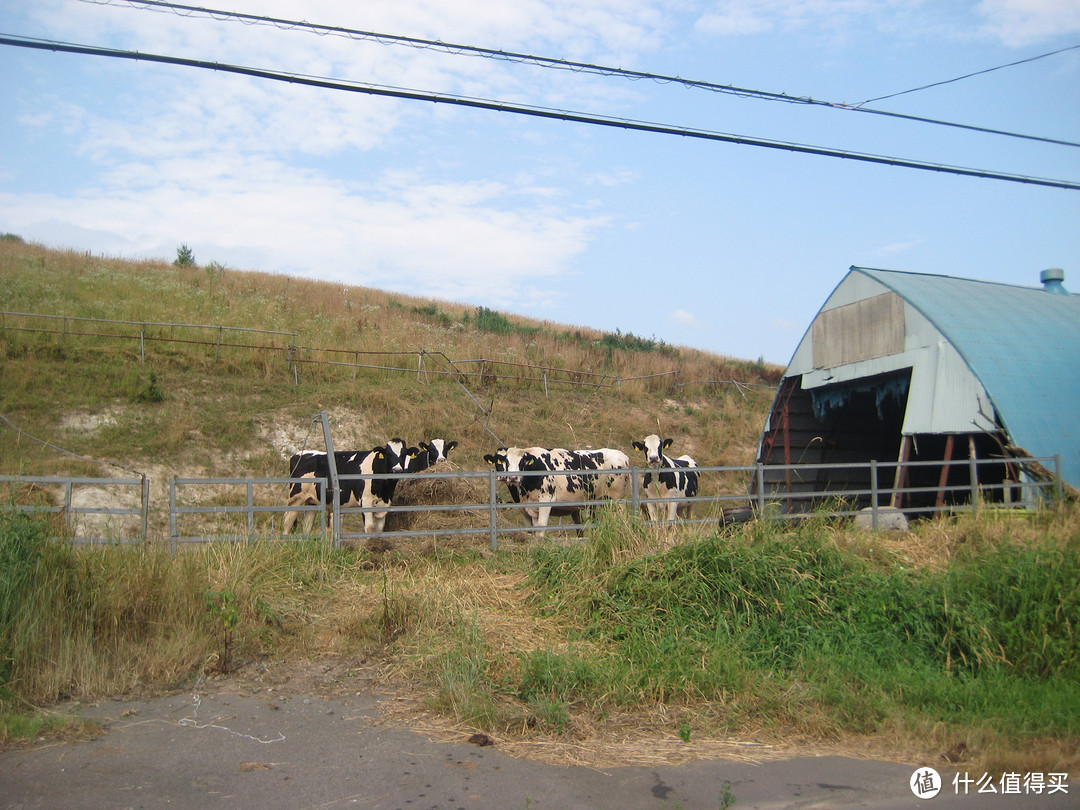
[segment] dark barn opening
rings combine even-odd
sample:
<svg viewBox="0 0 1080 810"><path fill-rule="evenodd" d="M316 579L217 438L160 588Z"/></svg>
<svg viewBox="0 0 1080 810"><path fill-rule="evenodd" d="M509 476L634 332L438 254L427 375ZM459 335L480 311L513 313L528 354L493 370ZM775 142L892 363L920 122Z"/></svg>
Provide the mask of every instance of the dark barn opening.
<svg viewBox="0 0 1080 810"><path fill-rule="evenodd" d="M770 418L770 426L763 436L759 461L765 465L763 476L766 496L795 495L784 501L784 511L810 511L822 502L840 498L849 508L861 509L872 505L871 461L883 463L877 469L878 506L893 506L914 511L970 501L972 478L968 458L1002 458L1002 439L997 435L985 433L904 436L902 432L912 369L903 370L810 390L802 390L801 377L786 378ZM985 499L997 502L1009 496L1002 483L1017 479L1017 473L1003 460L1001 464L978 466L977 482ZM896 461L912 463L897 470ZM817 465L851 465L825 468Z"/></svg>

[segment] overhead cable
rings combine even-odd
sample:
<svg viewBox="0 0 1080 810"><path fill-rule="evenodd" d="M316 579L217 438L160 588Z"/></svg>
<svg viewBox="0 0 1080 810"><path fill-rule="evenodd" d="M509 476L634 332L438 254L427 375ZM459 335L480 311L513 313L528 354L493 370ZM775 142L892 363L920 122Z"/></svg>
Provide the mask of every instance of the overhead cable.
<svg viewBox="0 0 1080 810"><path fill-rule="evenodd" d="M306 22L188 5L160 0L80 0L95 5L117 5L122 3L138 9L175 13L179 16L207 16L220 20L232 20L251 25L264 24L287 30L301 29L325 36L330 35L429 50L437 50L458 55L468 55L604 76L617 76L637 81L645 80L743 97L822 107L876 115L915 122L1064 146L1080 148L1080 143L1065 140L876 109L864 106L875 99L855 105L692 79L495 49Z"/></svg>
<svg viewBox="0 0 1080 810"><path fill-rule="evenodd" d="M1080 49L1080 44L1066 47L1050 52L1019 60L1005 64L969 73L953 78L927 84L917 87L869 99L853 106L860 109L863 105L952 83L999 70L1035 61L1072 50Z"/></svg>
<svg viewBox="0 0 1080 810"><path fill-rule="evenodd" d="M0 413L0 420L18 434L43 446L80 460L96 464L108 465L139 476L145 480L147 474L113 462L87 457L62 448L46 440L37 437L23 430L4 415Z"/></svg>
<svg viewBox="0 0 1080 810"><path fill-rule="evenodd" d="M948 165L796 143L772 140L637 120L602 116L572 111L514 104L486 99L473 98L361 83L171 56L27 38L16 38L0 33L0 45L167 64L211 70L300 85L380 96L445 104L571 122L744 145L914 169L1080 191L1080 182L1044 178Z"/></svg>

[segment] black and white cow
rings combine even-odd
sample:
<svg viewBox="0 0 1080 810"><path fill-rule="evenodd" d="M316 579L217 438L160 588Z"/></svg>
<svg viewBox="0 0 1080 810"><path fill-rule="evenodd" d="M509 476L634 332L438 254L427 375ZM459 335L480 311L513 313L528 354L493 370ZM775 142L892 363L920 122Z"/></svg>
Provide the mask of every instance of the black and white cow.
<svg viewBox="0 0 1080 810"><path fill-rule="evenodd" d="M510 473L503 478L515 503L530 504L522 510L529 526L538 528L542 536L551 516L571 516L575 523L581 523L581 504L589 498L588 485L579 474L543 474L555 471L580 470L580 458L574 453L564 449L501 447L492 455L485 455L484 459L500 473Z"/></svg>
<svg viewBox="0 0 1080 810"><path fill-rule="evenodd" d="M406 466L406 472L421 472L440 463L447 461L450 451L457 447L457 441L447 441L443 439L434 438L427 442L421 441L418 448L410 448L407 452L408 460Z"/></svg>
<svg viewBox="0 0 1080 810"><path fill-rule="evenodd" d="M626 453L616 449L603 448L594 450L574 450L579 459L579 466L582 471L611 471L602 473L582 475L590 498L620 500L625 496L630 460Z"/></svg>
<svg viewBox="0 0 1080 810"><path fill-rule="evenodd" d="M404 472L406 443L399 438L394 438L385 445L364 451L335 451L334 458L337 475L381 475ZM390 506L397 479L356 479L339 481L338 501L341 506L371 508ZM293 455L290 460L290 478L330 478L329 459L325 452L309 451ZM319 496L318 484L296 482L290 485L288 506L317 505L322 502ZM364 512L364 532L382 532L387 512ZM287 511L284 518L283 533L289 534L300 513L296 511ZM336 494L329 484L326 501L329 505ZM310 531L313 518L305 517L305 531Z"/></svg>
<svg viewBox="0 0 1080 810"><path fill-rule="evenodd" d="M641 505L649 520L662 519L662 514L666 509L666 520L673 523L679 515L685 518L690 518L693 503L691 499L697 495L699 474L694 468L698 465L688 454L675 459L664 454L674 441L670 438L662 440L655 433L640 441L633 441L633 448L644 453L647 467L657 467L656 472L645 472L642 478L642 489L648 499L659 498L664 502L649 502Z"/></svg>

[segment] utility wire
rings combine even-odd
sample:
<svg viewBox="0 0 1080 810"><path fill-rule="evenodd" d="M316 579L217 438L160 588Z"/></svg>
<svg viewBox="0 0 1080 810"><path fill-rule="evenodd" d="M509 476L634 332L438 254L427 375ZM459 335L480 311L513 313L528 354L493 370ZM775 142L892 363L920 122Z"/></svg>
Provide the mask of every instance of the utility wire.
<svg viewBox="0 0 1080 810"><path fill-rule="evenodd" d="M158 0L79 0L86 3L101 5L117 5L124 3L137 9L170 13L187 17L202 15L218 20L231 20L250 25L269 25L286 30L307 30L322 36L331 35L386 44L402 45L419 49L438 50L457 55L469 55L604 76L618 76L637 81L646 80L744 97L837 109L1020 139L1080 148L1080 143L1066 140L953 122L865 107L873 99L854 105L685 78L541 56L347 28L188 5Z"/></svg>
<svg viewBox="0 0 1080 810"><path fill-rule="evenodd" d="M80 460L96 464L108 465L139 476L145 480L146 474L113 462L90 458L65 449L45 440L32 435L22 429L4 415L0 413L0 422L4 423L18 434L38 443L43 446Z"/></svg>
<svg viewBox="0 0 1080 810"><path fill-rule="evenodd" d="M493 100L473 98L337 80L291 73L148 53L0 35L0 45L168 64L205 69L320 88L444 104L622 129L744 145L907 168L1080 191L1080 182L1044 178L948 165L739 135L622 118L607 117L565 110L512 104Z"/></svg>
<svg viewBox="0 0 1080 810"><path fill-rule="evenodd" d="M932 83L866 100L852 107L860 109L863 105L948 84L1003 69L1035 61L1072 50L1080 49L1080 43L1053 51L1002 65L973 72L957 77Z"/></svg>

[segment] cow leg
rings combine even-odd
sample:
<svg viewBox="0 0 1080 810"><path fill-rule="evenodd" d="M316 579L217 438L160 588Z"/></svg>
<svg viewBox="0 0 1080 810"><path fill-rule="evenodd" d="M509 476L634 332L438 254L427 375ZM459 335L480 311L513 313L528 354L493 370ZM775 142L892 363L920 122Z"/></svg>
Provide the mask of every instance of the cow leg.
<svg viewBox="0 0 1080 810"><path fill-rule="evenodd" d="M388 513L385 511L375 512L364 512L364 529L365 533L380 533L384 530L385 522ZM380 499L373 498L369 501L365 498L365 507L370 508L388 506L391 504Z"/></svg>
<svg viewBox="0 0 1080 810"><path fill-rule="evenodd" d="M677 516L679 509L679 501L673 498L672 497L667 506L667 521L672 523L676 522Z"/></svg>
<svg viewBox="0 0 1080 810"><path fill-rule="evenodd" d="M283 521L283 535L289 535L301 514L299 511L289 511L285 513ZM314 512L306 511L303 515L301 522L301 529L303 533L307 534L311 533L315 519ZM305 505L312 506L318 505L318 500L306 500L298 503L290 501L289 506Z"/></svg>
<svg viewBox="0 0 1080 810"><path fill-rule="evenodd" d="M292 528L295 523L299 513L295 511L288 511L284 513L283 526L283 534L288 535L291 531ZM290 506L294 505L290 501Z"/></svg>
<svg viewBox="0 0 1080 810"><path fill-rule="evenodd" d="M303 483L290 496L287 506L318 505L320 501L316 485L312 483ZM287 511L284 516L283 523L283 534L288 536L301 513L294 511ZM304 533L310 533L314 522L314 512L305 512L302 524ZM303 478L312 478L314 474L305 474Z"/></svg>
<svg viewBox="0 0 1080 810"><path fill-rule="evenodd" d="M371 513L372 521L372 527L371 531L378 533L383 532L387 515L387 512L377 512L375 513ZM364 531L368 531L367 526Z"/></svg>
<svg viewBox="0 0 1080 810"><path fill-rule="evenodd" d="M318 505L319 501L315 496L302 492L289 499L288 506L311 506ZM288 511L284 514L283 525L283 534L288 535L291 531L301 513L297 511ZM303 512L304 516L302 522L302 528L305 533L310 533L314 519L314 512Z"/></svg>
<svg viewBox="0 0 1080 810"><path fill-rule="evenodd" d="M548 505L543 505L536 510L536 514L533 525L539 529L539 535L542 539L546 534L546 528L549 524L552 506Z"/></svg>
<svg viewBox="0 0 1080 810"><path fill-rule="evenodd" d="M649 521L654 522L661 519L663 506L660 502L651 501L646 503L642 504L642 510L644 514ZM646 498L653 499L662 497L662 492L647 489L644 490Z"/></svg>

